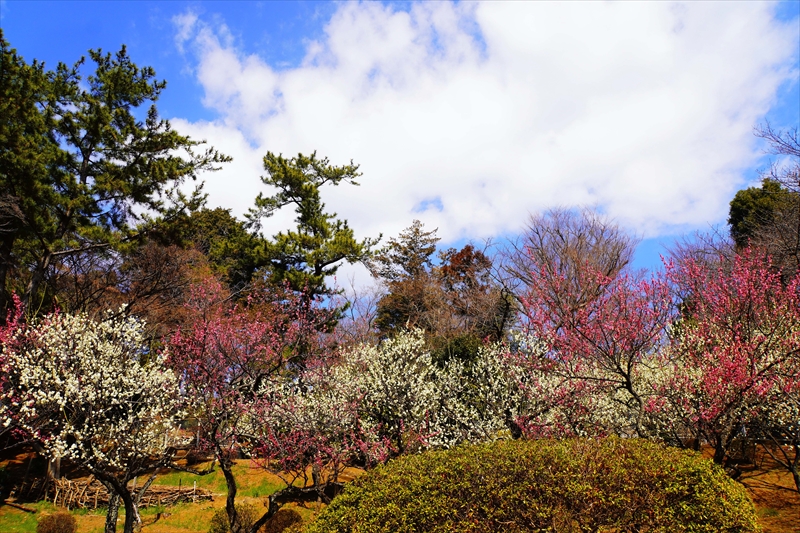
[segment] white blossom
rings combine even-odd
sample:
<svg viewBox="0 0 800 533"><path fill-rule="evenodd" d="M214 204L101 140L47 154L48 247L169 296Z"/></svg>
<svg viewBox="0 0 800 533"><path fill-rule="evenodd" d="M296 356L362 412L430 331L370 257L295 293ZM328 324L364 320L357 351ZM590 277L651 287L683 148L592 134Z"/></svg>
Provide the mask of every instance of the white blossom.
<svg viewBox="0 0 800 533"><path fill-rule="evenodd" d="M30 328L20 330L12 341L3 346L5 357L1 370L7 375L7 387L0 395L0 416L6 425L13 424L38 439L49 457L66 459L97 469L109 471L125 471L149 457L163 453L165 445L173 443L177 432L175 421L181 415L178 408L180 398L175 375L165 367L162 356L145 351L141 322L133 318L96 321L84 315L55 314Z"/></svg>

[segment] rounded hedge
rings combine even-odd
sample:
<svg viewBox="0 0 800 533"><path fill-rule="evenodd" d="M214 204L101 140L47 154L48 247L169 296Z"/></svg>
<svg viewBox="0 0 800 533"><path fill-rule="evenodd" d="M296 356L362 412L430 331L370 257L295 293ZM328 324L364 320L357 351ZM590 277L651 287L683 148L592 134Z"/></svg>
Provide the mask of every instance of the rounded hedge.
<svg viewBox="0 0 800 533"><path fill-rule="evenodd" d="M493 531L516 532L550 531L559 532L760 532L752 502L741 485L730 479L721 468L693 452L666 447L644 440L609 438L600 440L526 441L509 441L462 447L400 458L365 474L353 482L305 529L306 533L329 533L480 532Z"/></svg>
<svg viewBox="0 0 800 533"><path fill-rule="evenodd" d="M76 533L77 529L77 521L72 515L67 512L59 512L57 513L43 516L38 522L36 530L36 533Z"/></svg>
<svg viewBox="0 0 800 533"><path fill-rule="evenodd" d="M245 531L249 530L256 522L260 516L258 509L254 505L246 503L242 504L237 503L235 506L238 519L237 521L240 528ZM222 507L216 511L212 517L210 524L209 533L231 533L226 507Z"/></svg>

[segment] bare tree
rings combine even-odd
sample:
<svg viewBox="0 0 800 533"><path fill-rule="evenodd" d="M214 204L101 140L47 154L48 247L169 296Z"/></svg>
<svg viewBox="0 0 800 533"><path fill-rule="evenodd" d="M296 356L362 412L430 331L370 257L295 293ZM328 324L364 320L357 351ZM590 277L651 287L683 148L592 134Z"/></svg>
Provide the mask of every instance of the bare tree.
<svg viewBox="0 0 800 533"><path fill-rule="evenodd" d="M785 283L791 279L800 267L800 135L797 128L783 131L774 129L769 123L756 129L755 134L765 140L769 145L767 153L778 156L761 176L761 187L752 187L738 191L731 202L728 221L731 235L736 244L737 251L749 247L758 248L770 256L776 268L780 269Z"/></svg>
<svg viewBox="0 0 800 533"><path fill-rule="evenodd" d="M47 285L53 292L53 301L60 309L69 313L85 313L93 317L107 317L110 310L114 310L114 316L136 316L145 320L145 335L149 342L156 341L178 328L185 320L184 304L189 296L191 284L206 275L211 276L207 260L202 253L194 249L184 249L174 245L165 246L149 241L124 254L116 251L108 250L103 253L74 254L64 258L61 269L55 269L46 277Z"/></svg>
<svg viewBox="0 0 800 533"><path fill-rule="evenodd" d="M779 157L778 161L773 161L768 171L763 174L762 178L779 184L781 189L781 201L776 203L776 207L768 224L762 224L755 231L750 244L764 249L773 259L774 263L782 269L785 277L790 277L800 269L800 132L797 127L783 131L775 129L767 123L756 130L756 135L767 141L769 145L768 153Z"/></svg>
<svg viewBox="0 0 800 533"><path fill-rule="evenodd" d="M638 239L626 233L611 219L589 208L576 209L556 208L531 216L520 237L509 244L501 255L502 261L499 271L503 283L517 298L521 297L536 279L563 280L558 283L567 283L569 288L554 284L548 288L554 302L559 302L565 314L574 313L601 295L603 288L600 283L587 283L587 270L612 279L631 263Z"/></svg>
<svg viewBox="0 0 800 533"><path fill-rule="evenodd" d="M780 182L783 186L795 192L800 192L800 158L800 130L796 127L784 131L774 129L768 122L756 129L755 134L769 143L770 147L767 153L791 157L792 161L786 165L772 164L769 176L773 179Z"/></svg>
<svg viewBox="0 0 800 533"><path fill-rule="evenodd" d="M700 263L718 263L721 259L730 263L736 255L736 246L734 241L728 233L719 227L713 227L708 231L697 231L691 234L683 236L675 241L667 250L668 257L678 263L690 260Z"/></svg>
<svg viewBox="0 0 800 533"><path fill-rule="evenodd" d="M350 288L333 296L332 307L343 309L342 314L334 330L335 344L339 346L352 346L360 344L377 344L379 340L379 333L375 323L377 316L379 300L386 294L383 287L375 284L367 286L357 286L353 277L349 281Z"/></svg>

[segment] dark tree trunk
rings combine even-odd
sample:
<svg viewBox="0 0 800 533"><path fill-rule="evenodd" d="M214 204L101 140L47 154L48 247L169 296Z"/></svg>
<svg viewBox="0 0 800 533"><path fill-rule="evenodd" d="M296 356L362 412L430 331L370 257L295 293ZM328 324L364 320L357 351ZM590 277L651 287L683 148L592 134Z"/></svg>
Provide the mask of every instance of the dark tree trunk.
<svg viewBox="0 0 800 533"><path fill-rule="evenodd" d="M126 533L133 533L136 526L140 525L140 520L139 515L130 492L124 484L120 488L120 498L122 499L126 513L123 532Z"/></svg>
<svg viewBox="0 0 800 533"><path fill-rule="evenodd" d="M715 445L713 460L717 465L722 465L726 456L726 450L719 438Z"/></svg>
<svg viewBox="0 0 800 533"><path fill-rule="evenodd" d="M36 265L32 273L30 281L27 285L25 293L23 296L23 303L27 309L31 309L35 308L33 301L39 291L41 284L45 279L45 276L54 256L48 251Z"/></svg>
<svg viewBox="0 0 800 533"><path fill-rule="evenodd" d="M268 509L249 529L245 529L239 522L239 518L235 506L235 499L237 491L237 487L235 478L232 473L232 468L233 464L230 460L220 457L219 464L225 478L228 492L226 500L226 509L231 533L257 533L260 528L279 510L281 506L275 499L284 492L282 490L272 495L268 498Z"/></svg>
<svg viewBox="0 0 800 533"><path fill-rule="evenodd" d="M127 479L120 480L94 472L96 476L103 484L109 492L109 507L107 512L105 528L105 533L115 533L118 517L120 499L125 509L125 517L123 529L124 533L133 533L136 527L140 526L141 522L138 511L133 497L130 491L127 487Z"/></svg>
<svg viewBox="0 0 800 533"><path fill-rule="evenodd" d="M6 250L5 243L1 243L0 246L0 325L5 324L6 318L11 302L11 297L6 285L9 270L11 266L10 249Z"/></svg>
<svg viewBox="0 0 800 533"><path fill-rule="evenodd" d="M143 486L137 491L134 499L134 503L137 511L141 501L141 499L146 492L153 483L161 468L155 468L153 472L149 477Z"/></svg>
<svg viewBox="0 0 800 533"><path fill-rule="evenodd" d="M119 503L120 499L118 495L111 485L104 483L104 484L109 492L109 504L106 517L104 533L116 533L116 526L118 519Z"/></svg>
<svg viewBox="0 0 800 533"><path fill-rule="evenodd" d="M235 499L237 491L237 487L235 478L232 473L232 461L223 457L219 457L219 463L225 479L227 488L226 511L228 516L229 524L232 533L240 533L239 521L235 505Z"/></svg>
<svg viewBox="0 0 800 533"><path fill-rule="evenodd" d="M47 469L47 473L48 479L54 479L52 480L60 479L60 458L47 458L47 454L45 454L45 450L39 442L33 441L32 446L37 453L42 457L47 459L48 464Z"/></svg>
<svg viewBox="0 0 800 533"><path fill-rule="evenodd" d="M249 531L242 533L257 533L267 522L271 518L277 513L281 506L276 501L276 497L281 491L268 497L268 508L261 518L253 524Z"/></svg>
<svg viewBox="0 0 800 533"><path fill-rule="evenodd" d="M14 264L13 257L13 249L19 229L19 223L24 217L18 206L18 200L10 195L0 195L0 324L5 323L7 309L10 304L10 294L7 288L7 283L8 275Z"/></svg>

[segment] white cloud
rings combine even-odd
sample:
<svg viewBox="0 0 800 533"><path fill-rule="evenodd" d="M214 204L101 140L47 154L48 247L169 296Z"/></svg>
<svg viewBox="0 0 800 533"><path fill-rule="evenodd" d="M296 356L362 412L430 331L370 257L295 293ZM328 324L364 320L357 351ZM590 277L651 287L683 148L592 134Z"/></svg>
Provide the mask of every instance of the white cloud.
<svg viewBox="0 0 800 533"><path fill-rule="evenodd" d="M181 53L183 53L185 43L189 40L193 33L196 24L198 20L198 16L193 10L187 10L186 12L172 17L172 22L176 29L175 38L174 38L176 46Z"/></svg>
<svg viewBox="0 0 800 533"><path fill-rule="evenodd" d="M417 217L438 230L445 242L465 237L477 239L519 229L528 213L554 205L595 204L632 229L651 237L724 220L728 200L743 183L742 172L760 156L751 130L771 107L780 84L798 76L795 25L774 21L771 4L760 2L565 2L419 3L406 12L370 2L342 4L319 38L308 43L306 59L297 67L278 71L256 56L245 56L233 46L227 28L187 16L176 18L177 43L191 42L196 55L198 80L206 90L204 104L217 110L221 118L215 123L180 124L180 130L202 137L238 161L207 181L212 203L244 212L259 189L260 158L268 150L286 155L316 151L338 165L354 160L364 173L360 188L344 186L323 193L328 206L349 220L359 235L395 235ZM276 226L292 217L271 222Z"/></svg>

